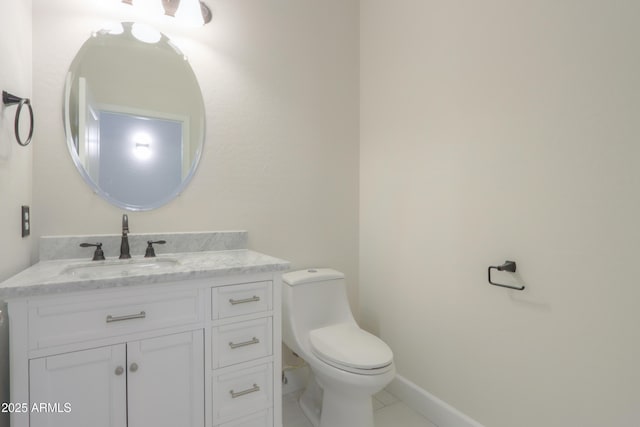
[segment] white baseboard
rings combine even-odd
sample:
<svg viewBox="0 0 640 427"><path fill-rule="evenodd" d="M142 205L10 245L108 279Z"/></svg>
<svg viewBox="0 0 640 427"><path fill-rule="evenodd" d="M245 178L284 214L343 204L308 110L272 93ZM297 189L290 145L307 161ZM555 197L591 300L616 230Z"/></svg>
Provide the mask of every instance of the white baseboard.
<svg viewBox="0 0 640 427"><path fill-rule="evenodd" d="M453 407L400 375L397 375L395 379L386 388L389 392L405 403L408 406L435 424L439 427L484 427L484 426Z"/></svg>

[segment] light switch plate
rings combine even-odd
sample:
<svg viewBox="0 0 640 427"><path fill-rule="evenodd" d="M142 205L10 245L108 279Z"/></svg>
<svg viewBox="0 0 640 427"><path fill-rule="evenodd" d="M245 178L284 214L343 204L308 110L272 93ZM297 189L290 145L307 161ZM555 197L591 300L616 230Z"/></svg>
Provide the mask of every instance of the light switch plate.
<svg viewBox="0 0 640 427"><path fill-rule="evenodd" d="M21 208L21 222L22 238L26 237L30 235L30 210L29 206L23 205Z"/></svg>

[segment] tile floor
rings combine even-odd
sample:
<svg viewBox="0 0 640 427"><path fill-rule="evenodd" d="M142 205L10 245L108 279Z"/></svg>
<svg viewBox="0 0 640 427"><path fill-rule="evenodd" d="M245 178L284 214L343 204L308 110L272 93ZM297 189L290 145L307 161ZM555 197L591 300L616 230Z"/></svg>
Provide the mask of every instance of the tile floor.
<svg viewBox="0 0 640 427"><path fill-rule="evenodd" d="M375 427L437 427L391 394L384 390L374 396L373 402ZM283 396L283 427L313 427L301 410L297 401L301 391L297 391Z"/></svg>

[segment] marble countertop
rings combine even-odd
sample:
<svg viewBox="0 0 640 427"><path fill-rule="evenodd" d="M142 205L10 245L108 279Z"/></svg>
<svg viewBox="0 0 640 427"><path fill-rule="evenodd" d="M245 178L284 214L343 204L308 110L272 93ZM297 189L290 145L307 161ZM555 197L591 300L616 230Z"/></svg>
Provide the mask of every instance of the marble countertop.
<svg viewBox="0 0 640 427"><path fill-rule="evenodd" d="M282 271L289 269L289 262L246 249L226 250L176 253L157 255L158 264L145 268L146 263L153 263L154 258L147 259L136 255L130 260L120 260L109 258L105 261L91 261L86 258L78 259L64 259L41 261L1 283L0 284L0 300L5 299L96 289L101 289L159 283L172 281L207 278L236 274L251 274ZM93 272L91 266L99 264L133 264L136 268L106 269L98 273L99 267Z"/></svg>

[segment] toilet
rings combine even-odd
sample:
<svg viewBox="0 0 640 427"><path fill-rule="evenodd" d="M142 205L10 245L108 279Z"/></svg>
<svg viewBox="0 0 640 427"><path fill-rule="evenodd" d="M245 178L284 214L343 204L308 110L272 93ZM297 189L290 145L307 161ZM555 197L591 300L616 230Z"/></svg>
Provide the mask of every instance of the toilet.
<svg viewBox="0 0 640 427"><path fill-rule="evenodd" d="M300 407L315 427L373 427L372 395L380 391L391 382L395 375L392 350L381 339L359 328L351 312L347 298L344 274L335 270L326 268L315 268L283 273L283 342L309 364L311 373L308 383L300 398Z"/></svg>

